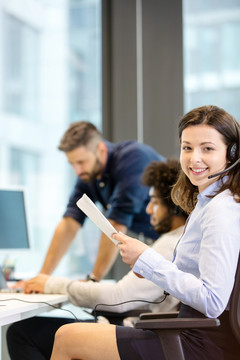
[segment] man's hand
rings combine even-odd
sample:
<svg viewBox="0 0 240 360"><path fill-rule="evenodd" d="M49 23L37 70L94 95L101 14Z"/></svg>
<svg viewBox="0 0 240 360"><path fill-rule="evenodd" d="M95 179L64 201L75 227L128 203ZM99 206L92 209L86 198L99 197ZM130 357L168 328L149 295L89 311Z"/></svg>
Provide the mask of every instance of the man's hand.
<svg viewBox="0 0 240 360"><path fill-rule="evenodd" d="M9 285L8 287L11 289L15 289L15 288L19 289L24 287L24 282L26 281L22 280L18 280L20 281L14 282L14 283Z"/></svg>
<svg viewBox="0 0 240 360"><path fill-rule="evenodd" d="M45 274L40 273L40 274L33 278L29 280L25 281L23 285L24 293L34 293L32 292L39 293L44 293L44 290L46 282L50 276Z"/></svg>

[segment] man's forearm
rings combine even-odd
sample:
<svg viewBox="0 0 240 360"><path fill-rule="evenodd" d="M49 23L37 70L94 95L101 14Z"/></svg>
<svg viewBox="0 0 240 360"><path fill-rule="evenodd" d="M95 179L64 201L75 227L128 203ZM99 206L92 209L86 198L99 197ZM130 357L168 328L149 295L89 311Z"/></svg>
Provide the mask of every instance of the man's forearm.
<svg viewBox="0 0 240 360"><path fill-rule="evenodd" d="M51 275L55 269L64 255L65 255L71 244L80 226L74 219L67 217L69 218L63 218L56 228L55 232L50 245L42 267L40 271L42 273Z"/></svg>
<svg viewBox="0 0 240 360"><path fill-rule="evenodd" d="M96 279L97 280L101 280L109 271L114 263L116 259L118 254L118 250L114 243L103 233L102 234L100 240L98 252L96 260L92 272ZM127 227L116 222L112 220L109 220L113 225L117 231L122 231L120 232L126 233L127 229Z"/></svg>

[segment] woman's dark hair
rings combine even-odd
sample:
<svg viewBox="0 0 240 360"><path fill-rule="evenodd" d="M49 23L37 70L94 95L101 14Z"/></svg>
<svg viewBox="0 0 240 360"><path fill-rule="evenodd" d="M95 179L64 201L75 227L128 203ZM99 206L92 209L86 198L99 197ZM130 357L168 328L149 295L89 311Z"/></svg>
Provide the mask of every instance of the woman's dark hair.
<svg viewBox="0 0 240 360"><path fill-rule="evenodd" d="M201 124L205 124L214 128L221 134L224 142L227 146L227 156L228 164L233 163L240 158L240 126L236 119L223 109L212 105L195 108L182 117L178 125L180 143L183 130L190 126L195 126ZM195 206L198 193L198 188L192 184L186 175L185 175L181 169L178 180L172 190L172 198L175 204L182 207L186 212L190 213ZM228 179L223 183L218 191L214 196L226 189L230 189L237 202L240 202L240 167L238 163L232 170L228 172ZM234 147L234 154L229 155L230 151L228 151ZM220 176L221 179L226 174Z"/></svg>

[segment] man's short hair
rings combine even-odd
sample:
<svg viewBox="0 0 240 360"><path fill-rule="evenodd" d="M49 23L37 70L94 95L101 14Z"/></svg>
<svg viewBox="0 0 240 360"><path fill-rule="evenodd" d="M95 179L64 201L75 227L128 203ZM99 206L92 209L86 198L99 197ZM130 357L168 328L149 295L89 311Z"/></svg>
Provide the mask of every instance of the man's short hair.
<svg viewBox="0 0 240 360"><path fill-rule="evenodd" d="M161 162L155 161L150 163L145 169L142 176L142 181L143 185L145 185L149 187L153 187L157 194L160 198L164 205L165 205L177 215L185 215L185 213L178 207L174 204L171 198L171 191L174 184L176 183L180 169L180 162L176 159L169 159L165 162Z"/></svg>
<svg viewBox="0 0 240 360"><path fill-rule="evenodd" d="M58 149L62 151L67 152L71 151L81 146L83 146L87 147L90 145L96 145L102 141L103 141L103 136L101 132L91 123L86 121L78 121L80 122L75 122L71 124L61 139L59 144Z"/></svg>

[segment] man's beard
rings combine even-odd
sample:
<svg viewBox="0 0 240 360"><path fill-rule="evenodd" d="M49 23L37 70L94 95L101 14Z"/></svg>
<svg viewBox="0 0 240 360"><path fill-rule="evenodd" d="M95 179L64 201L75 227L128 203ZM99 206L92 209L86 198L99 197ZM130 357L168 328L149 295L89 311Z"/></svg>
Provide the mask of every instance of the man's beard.
<svg viewBox="0 0 240 360"><path fill-rule="evenodd" d="M89 183L95 180L99 176L103 173L104 167L100 160L96 157L96 159L95 164L91 173L83 173L88 176L85 178L81 178L81 175L80 178L84 183Z"/></svg>
<svg viewBox="0 0 240 360"><path fill-rule="evenodd" d="M172 222L172 214L168 213L170 214L168 215L158 223L154 226L153 225L153 229L158 233L161 234L169 232L171 230Z"/></svg>

